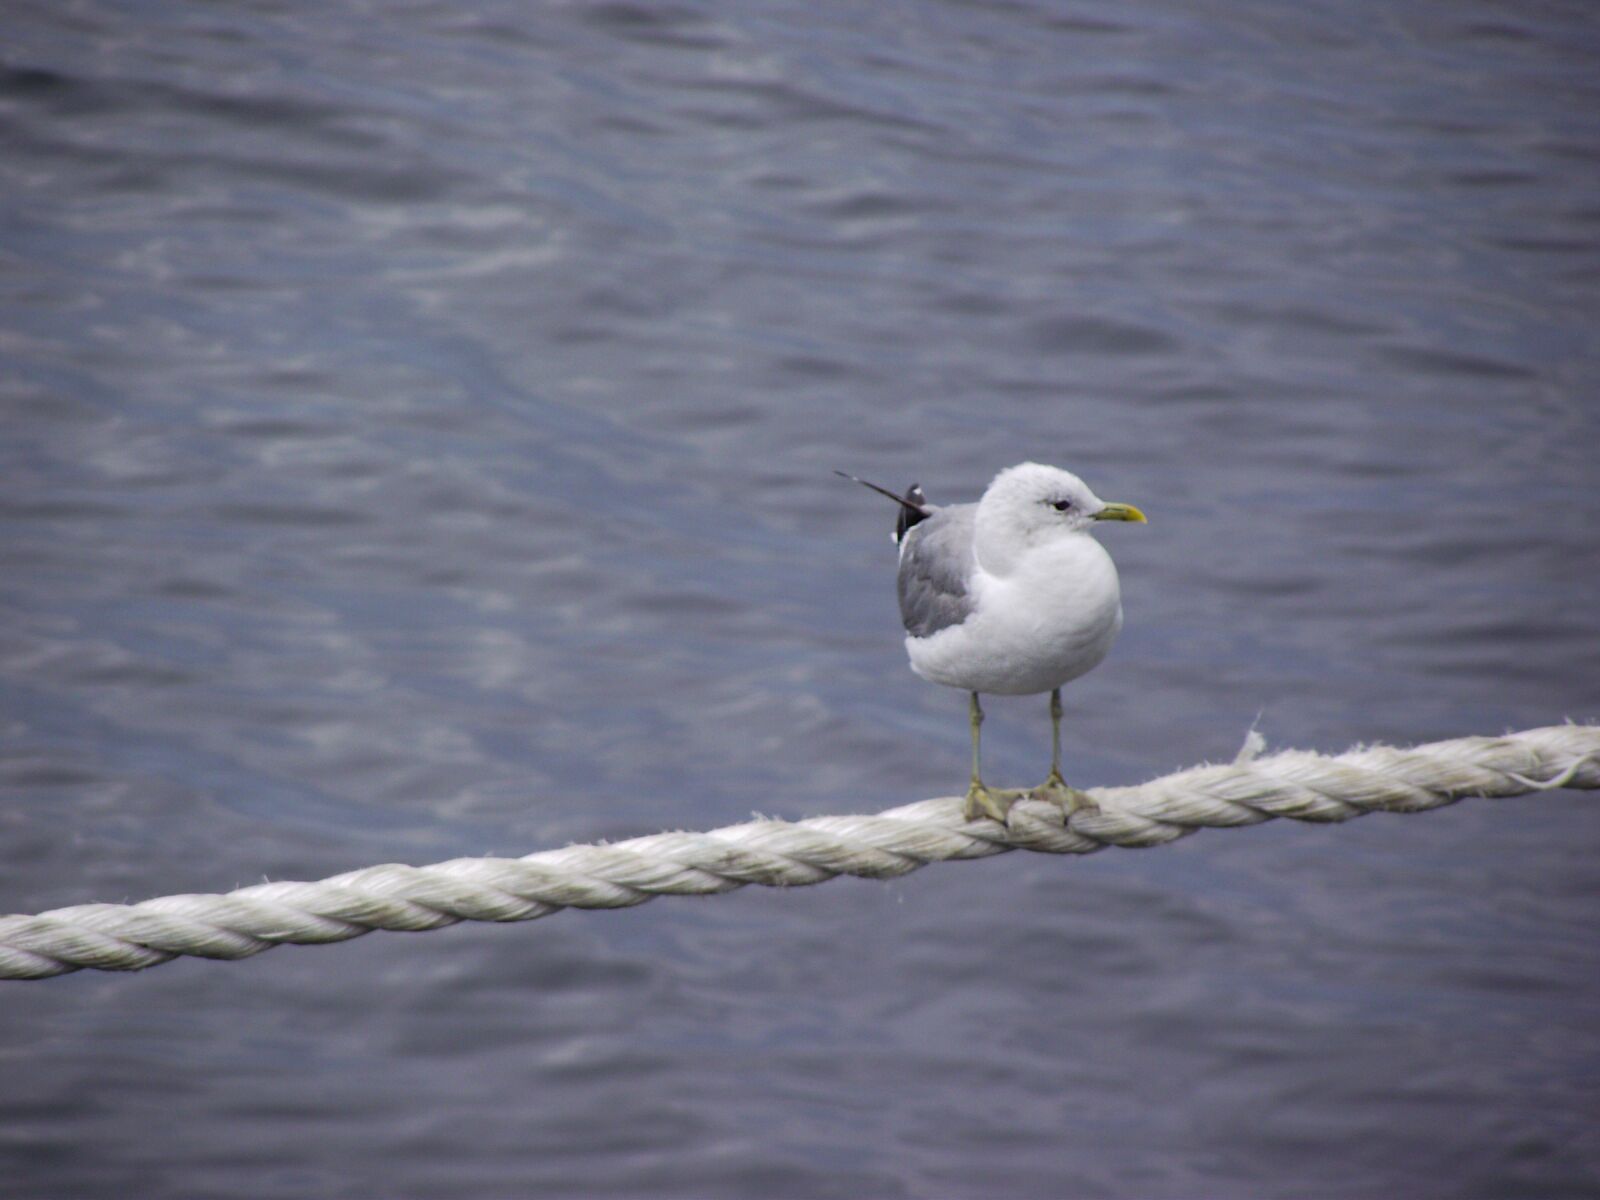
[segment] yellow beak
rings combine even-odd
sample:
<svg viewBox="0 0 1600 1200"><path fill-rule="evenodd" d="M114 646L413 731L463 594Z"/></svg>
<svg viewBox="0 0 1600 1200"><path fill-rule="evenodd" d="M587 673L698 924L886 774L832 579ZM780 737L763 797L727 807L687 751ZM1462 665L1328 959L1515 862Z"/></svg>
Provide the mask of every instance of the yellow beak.
<svg viewBox="0 0 1600 1200"><path fill-rule="evenodd" d="M1146 518L1142 511L1133 505L1117 503L1108 503L1098 512L1093 515L1095 520L1111 520L1140 523L1148 523Z"/></svg>

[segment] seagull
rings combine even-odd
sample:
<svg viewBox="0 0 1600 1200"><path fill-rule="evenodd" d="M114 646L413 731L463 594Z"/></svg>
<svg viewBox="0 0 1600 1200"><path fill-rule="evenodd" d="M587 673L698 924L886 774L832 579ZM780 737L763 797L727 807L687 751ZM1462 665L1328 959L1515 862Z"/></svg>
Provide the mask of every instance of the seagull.
<svg viewBox="0 0 1600 1200"><path fill-rule="evenodd" d="M1011 804L1024 795L1058 804L1066 815L1094 803L1086 794L1065 784L1060 761L1061 686L1102 663L1123 623L1118 574L1110 555L1091 534L1101 521L1146 522L1146 516L1134 505L1101 501L1079 477L1057 467L1027 461L998 472L977 503L933 506L916 483L902 495L841 471L835 472L895 501L900 506L893 538L900 549L897 588L911 669L925 680L968 691L973 767L963 809L968 822L985 815L1004 824ZM990 789L980 776L981 694L1028 695L1050 692L1052 759L1048 778L1036 789Z"/></svg>

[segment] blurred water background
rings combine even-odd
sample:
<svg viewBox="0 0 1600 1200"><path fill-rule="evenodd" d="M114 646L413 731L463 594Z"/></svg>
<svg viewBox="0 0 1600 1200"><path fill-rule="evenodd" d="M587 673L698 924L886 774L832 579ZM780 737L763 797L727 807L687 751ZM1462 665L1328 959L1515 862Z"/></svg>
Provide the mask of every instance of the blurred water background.
<svg viewBox="0 0 1600 1200"><path fill-rule="evenodd" d="M997 468L1029 457L1069 466L1152 521L1102 532L1122 568L1128 626L1109 663L1067 691L1069 772L1080 784L1127 783L1232 753L1256 720L1271 744L1333 750L1599 717L1600 18L1584 3L1384 3L454 4L8 3L0 26L0 905L21 912L738 821L877 809L964 786L965 700L906 669L893 598L890 506L829 474L836 466L940 499L974 498ZM1571 1196L1600 1187L1600 825L1592 799L1566 793L1404 818L1202 835L1161 851L939 867L889 885L853 882L314 948L3 988L0 1165L8 1197L929 1196ZM994 700L985 742L996 782L1033 782L1047 765L1046 703Z"/></svg>

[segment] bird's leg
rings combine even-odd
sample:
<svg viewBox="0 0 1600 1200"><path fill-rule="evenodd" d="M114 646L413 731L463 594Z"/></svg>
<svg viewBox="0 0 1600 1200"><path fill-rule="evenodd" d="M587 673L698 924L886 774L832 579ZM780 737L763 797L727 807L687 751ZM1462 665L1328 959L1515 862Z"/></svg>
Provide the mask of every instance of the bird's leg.
<svg viewBox="0 0 1600 1200"><path fill-rule="evenodd" d="M1031 794L1032 798L1056 804L1062 808L1064 817L1079 809L1096 807L1095 802L1088 794L1067 784L1061 772L1061 735L1060 726L1063 713L1060 688L1051 691L1050 710L1052 721L1052 756L1050 772L1045 782Z"/></svg>
<svg viewBox="0 0 1600 1200"><path fill-rule="evenodd" d="M969 710L972 744L972 768L970 784L965 799L964 816L968 822L986 816L1005 824L1010 805L1020 794L1013 791L1000 791L988 788L981 781L979 760L980 730L984 715L979 702L978 692L970 692Z"/></svg>
<svg viewBox="0 0 1600 1200"><path fill-rule="evenodd" d="M1060 726L1063 709L1061 701L1060 688L1052 689L1049 709L1052 721L1052 750L1051 769L1046 783L1065 787L1065 782L1060 770L1061 750L1061 735Z"/></svg>

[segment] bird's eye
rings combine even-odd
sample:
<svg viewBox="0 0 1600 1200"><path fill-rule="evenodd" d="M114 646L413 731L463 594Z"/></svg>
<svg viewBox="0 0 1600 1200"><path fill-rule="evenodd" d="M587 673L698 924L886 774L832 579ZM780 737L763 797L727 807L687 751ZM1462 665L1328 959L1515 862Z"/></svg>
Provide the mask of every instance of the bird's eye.
<svg viewBox="0 0 1600 1200"><path fill-rule="evenodd" d="M1072 503L1070 500L1063 499L1050 502L1050 506L1058 512L1064 512L1069 511L1072 507Z"/></svg>

